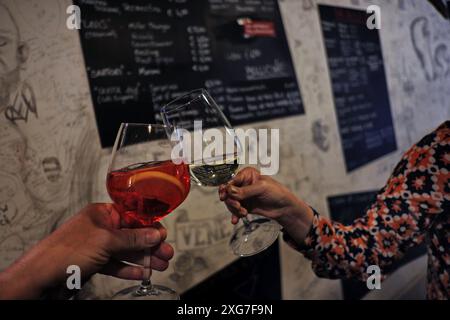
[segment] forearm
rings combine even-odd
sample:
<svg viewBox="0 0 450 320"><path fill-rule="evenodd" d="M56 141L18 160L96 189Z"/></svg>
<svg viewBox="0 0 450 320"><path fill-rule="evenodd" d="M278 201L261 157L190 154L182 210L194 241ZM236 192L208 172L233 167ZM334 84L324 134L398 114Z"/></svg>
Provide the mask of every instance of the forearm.
<svg viewBox="0 0 450 320"><path fill-rule="evenodd" d="M13 265L1 273L0 274L0 300L36 299L40 297L44 290L38 283L36 283L32 276L39 277L39 273L35 273L26 266L19 262L18 262Z"/></svg>
<svg viewBox="0 0 450 320"><path fill-rule="evenodd" d="M0 300L33 299L37 299L41 298L46 290L62 282L65 276L64 268L61 266L68 265L63 261L66 254L61 255L62 248L49 246L48 245L51 240L45 239L31 249L23 256L0 274Z"/></svg>

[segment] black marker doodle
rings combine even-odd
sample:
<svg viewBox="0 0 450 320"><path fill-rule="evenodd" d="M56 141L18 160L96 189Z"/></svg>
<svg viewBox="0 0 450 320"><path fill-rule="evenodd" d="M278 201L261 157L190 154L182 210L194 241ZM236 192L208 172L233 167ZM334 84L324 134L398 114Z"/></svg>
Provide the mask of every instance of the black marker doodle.
<svg viewBox="0 0 450 320"><path fill-rule="evenodd" d="M21 78L21 70L25 69L29 54L29 48L27 43L22 40L22 36L16 20L8 7L0 2L0 14L2 18L2 28L1 32L3 37L12 41L6 41L4 50L0 50L0 59L4 68L0 73L0 110L4 110L6 118L15 124L18 120L28 121L29 112L34 113L37 117L36 101L34 91L28 83ZM5 52L14 52L15 54L13 59Z"/></svg>
<svg viewBox="0 0 450 320"><path fill-rule="evenodd" d="M450 75L450 54L447 45L443 43L437 45L433 51L432 46L431 39L433 39L429 26L429 20L425 17L418 17L412 21L410 28L412 43L416 54L424 71L426 79L431 82L443 77Z"/></svg>
<svg viewBox="0 0 450 320"><path fill-rule="evenodd" d="M431 35L430 34L428 18L424 17L418 17L412 21L410 28L411 38L413 47L420 62L421 66L424 71L427 80L431 81L435 79L435 74L433 61L432 56L430 40Z"/></svg>
<svg viewBox="0 0 450 320"><path fill-rule="evenodd" d="M23 83L22 86L14 98L12 105L8 106L5 110L5 115L8 120L15 124L18 121L23 120L25 123L28 122L29 112L33 113L37 117L38 117L37 113L36 100L34 92L32 88L27 83Z"/></svg>
<svg viewBox="0 0 450 320"><path fill-rule="evenodd" d="M16 218L18 214L18 209L16 205L13 201L6 201L8 202L4 202L0 203L0 227L3 226L9 226L17 222Z"/></svg>
<svg viewBox="0 0 450 320"><path fill-rule="evenodd" d="M55 157L50 157L43 159L42 164L43 170L46 176L47 180L51 182L55 182L59 181L61 177L61 173L62 169L59 159Z"/></svg>
<svg viewBox="0 0 450 320"><path fill-rule="evenodd" d="M4 205L0 205L0 226L3 226L11 224L11 221L8 216L9 207L8 204L2 204Z"/></svg>
<svg viewBox="0 0 450 320"><path fill-rule="evenodd" d="M435 59L437 70L438 77L439 76L446 77L450 75L450 53L446 44L442 43L437 46L435 50Z"/></svg>

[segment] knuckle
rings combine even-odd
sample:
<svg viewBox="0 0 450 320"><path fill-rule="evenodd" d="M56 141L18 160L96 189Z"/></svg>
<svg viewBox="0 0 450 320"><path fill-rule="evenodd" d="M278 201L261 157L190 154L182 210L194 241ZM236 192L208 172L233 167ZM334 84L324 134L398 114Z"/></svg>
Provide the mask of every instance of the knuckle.
<svg viewBox="0 0 450 320"><path fill-rule="evenodd" d="M127 235L127 241L128 247L132 249L138 247L138 239L137 232L128 232Z"/></svg>
<svg viewBox="0 0 450 320"><path fill-rule="evenodd" d="M107 230L106 230L103 229L96 233L96 242L100 244L101 246L105 246L108 247L115 242L115 237L112 233Z"/></svg>
<svg viewBox="0 0 450 320"><path fill-rule="evenodd" d="M265 180L262 180L259 182L261 187L264 189L268 188L269 187L269 183Z"/></svg>
<svg viewBox="0 0 450 320"><path fill-rule="evenodd" d="M174 248L169 244L167 244L167 259L170 260L173 258L174 254Z"/></svg>
<svg viewBox="0 0 450 320"><path fill-rule="evenodd" d="M86 215L91 217L92 219L96 221L98 217L99 213L103 213L107 212L107 208L105 204L97 203L90 203L92 204L88 204L83 210Z"/></svg>

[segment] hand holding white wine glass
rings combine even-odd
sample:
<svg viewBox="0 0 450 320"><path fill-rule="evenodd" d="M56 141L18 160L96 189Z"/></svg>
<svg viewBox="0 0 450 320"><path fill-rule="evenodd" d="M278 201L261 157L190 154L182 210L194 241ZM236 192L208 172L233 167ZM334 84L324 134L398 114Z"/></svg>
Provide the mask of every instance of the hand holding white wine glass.
<svg viewBox="0 0 450 320"><path fill-rule="evenodd" d="M186 156L190 159L189 166L191 178L198 186L211 187L217 187L230 181L237 173L242 154L242 146L230 123L220 108L205 89L201 89L190 92L171 102L160 110L165 126L171 127L182 128L194 144L190 149L185 146L182 152L189 152ZM261 217L256 219L250 220L244 217L242 226L236 228L230 240L230 245L233 253L239 256L251 256L264 250L276 241L280 232L280 225L273 220ZM211 136L204 133L203 128L207 132L221 132L223 140L218 148L214 148L212 154L205 157L201 150L205 150L211 145ZM178 135L178 140L186 140L186 137L181 137L180 132L167 132L170 138ZM216 147L218 142L214 141ZM197 127L200 122L201 127Z"/></svg>

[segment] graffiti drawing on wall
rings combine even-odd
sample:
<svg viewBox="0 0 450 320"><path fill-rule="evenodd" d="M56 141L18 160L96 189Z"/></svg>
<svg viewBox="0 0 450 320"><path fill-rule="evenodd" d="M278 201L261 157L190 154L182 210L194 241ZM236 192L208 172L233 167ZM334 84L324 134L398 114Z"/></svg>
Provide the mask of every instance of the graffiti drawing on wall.
<svg viewBox="0 0 450 320"><path fill-rule="evenodd" d="M411 39L414 50L427 80L428 81L433 81L450 76L450 52L447 44L442 42L435 44L433 42L433 35L428 17L416 17L411 23L410 27Z"/></svg>
<svg viewBox="0 0 450 320"><path fill-rule="evenodd" d="M23 21L23 5L10 1L0 1L0 20L2 24L0 31L0 221L0 270L7 266L22 253L24 249L40 239L54 228L66 216L75 212L89 200L92 192L90 181L95 174L97 147L93 142L96 138L95 128L85 107L87 103L80 103L82 92L76 93L77 87L64 88L59 84L48 65L56 66L67 63L65 53L50 44L46 46L41 42L53 40L44 34L30 35L30 25L39 24L43 17L56 21L55 15L60 14L55 6L49 9L45 4L39 1L28 1L40 14ZM75 103L79 105L78 109L70 106ZM46 82L40 81L40 77L47 78ZM38 36L42 37L42 41L35 41ZM47 50L49 54L40 54Z"/></svg>

